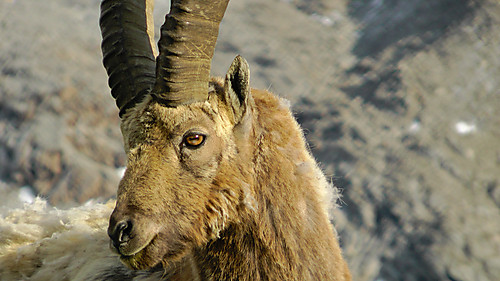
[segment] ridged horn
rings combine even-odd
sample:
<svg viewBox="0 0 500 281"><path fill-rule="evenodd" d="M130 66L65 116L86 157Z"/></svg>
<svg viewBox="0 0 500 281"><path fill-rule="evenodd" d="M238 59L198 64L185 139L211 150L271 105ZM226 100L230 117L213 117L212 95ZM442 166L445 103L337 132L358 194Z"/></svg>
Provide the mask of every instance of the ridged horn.
<svg viewBox="0 0 500 281"><path fill-rule="evenodd" d="M219 26L225 12L229 0L171 0L171 11L166 17L165 22L161 29L161 35L159 43L159 55L157 59L156 81L152 94L165 105L174 107L183 104L206 100L208 96L208 86L210 71L210 67L218 34Z"/></svg>
<svg viewBox="0 0 500 281"><path fill-rule="evenodd" d="M153 27L153 9L154 1L146 0L102 0L101 7L100 26L103 40L101 45L103 56L103 62L109 77L108 82L113 96L120 111L120 117L124 114L126 110L132 107L151 91L155 82L155 56Z"/></svg>

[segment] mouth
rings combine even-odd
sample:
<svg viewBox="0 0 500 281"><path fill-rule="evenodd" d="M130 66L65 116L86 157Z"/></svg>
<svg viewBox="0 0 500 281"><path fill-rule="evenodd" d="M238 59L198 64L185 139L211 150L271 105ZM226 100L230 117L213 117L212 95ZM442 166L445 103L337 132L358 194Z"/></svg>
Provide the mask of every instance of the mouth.
<svg viewBox="0 0 500 281"><path fill-rule="evenodd" d="M128 267L134 270L138 270L143 269L140 262L142 259L143 254L141 253L144 253L144 249L133 255L120 255L120 261Z"/></svg>
<svg viewBox="0 0 500 281"><path fill-rule="evenodd" d="M148 254L148 252L154 252L154 249L150 249L154 243L156 236L155 236L147 243L145 243L142 247L138 248L134 251L129 254L125 254L119 250L117 251L120 256L120 261L128 267L134 270L140 270L149 268L155 265L151 264L151 257L149 257L151 253Z"/></svg>

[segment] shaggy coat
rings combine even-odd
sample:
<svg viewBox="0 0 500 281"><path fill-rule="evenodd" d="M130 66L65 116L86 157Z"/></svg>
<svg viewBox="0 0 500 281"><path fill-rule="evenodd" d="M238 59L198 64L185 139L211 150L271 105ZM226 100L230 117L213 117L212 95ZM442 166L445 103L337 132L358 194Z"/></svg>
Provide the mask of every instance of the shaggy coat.
<svg viewBox="0 0 500 281"><path fill-rule="evenodd" d="M211 79L208 101L168 108L149 96L123 117L122 130L128 158L127 170L119 186L116 208L112 214L108 231L123 263L133 269L148 269L162 264L163 268L176 268L183 274L188 271L201 280L349 280L349 272L342 257L335 231L329 220L327 207L334 204L331 194L337 199L336 190L331 188L307 148L302 132L289 109L287 103L266 91L250 90L248 64L240 57L236 57L225 79ZM200 144L195 145L187 143L193 135Z"/></svg>

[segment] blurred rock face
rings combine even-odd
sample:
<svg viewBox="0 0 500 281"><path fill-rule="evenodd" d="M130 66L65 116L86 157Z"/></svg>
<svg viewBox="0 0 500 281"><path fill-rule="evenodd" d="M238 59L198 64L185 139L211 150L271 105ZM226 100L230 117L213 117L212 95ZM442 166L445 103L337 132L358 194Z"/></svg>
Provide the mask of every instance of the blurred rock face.
<svg viewBox="0 0 500 281"><path fill-rule="evenodd" d="M495 280L500 274L500 194L499 99L500 33L500 5L495 1L405 0L335 1L280 1L279 0L231 1L222 26L212 68L215 75L223 74L236 53L243 55L250 62L253 87L268 88L292 101L298 119L303 125L312 150L336 185L343 189L343 205L336 215L336 224L355 280ZM12 187L29 186L56 205L66 205L98 197L107 198L114 195L119 178L117 168L125 165L117 112L107 86L105 73L101 65L100 36L97 24L99 1L0 1L0 38L5 38L0 49L0 180ZM167 1L156 1L156 24L160 25L168 5Z"/></svg>
<svg viewBox="0 0 500 281"><path fill-rule="evenodd" d="M100 57L99 31L97 25L98 1L49 1L44 3L37 1L0 1L0 35L3 39L0 61L0 179L15 186L30 186L39 194L46 197L54 204L68 204L85 201L95 197L109 197L115 194L115 187L119 178L114 168L125 165L114 101L108 98L105 71L99 63Z"/></svg>
<svg viewBox="0 0 500 281"><path fill-rule="evenodd" d="M312 149L336 184L344 189L344 208L337 214L346 253L359 280L495 280L500 274L500 238L498 182L500 169L497 125L500 119L495 113L500 107L498 74L499 56L498 44L500 37L494 26L500 22L500 8L496 2L451 1L352 1L347 4L349 15L361 26L350 53L356 56L355 62L342 73L342 83L335 85L334 97L305 98L297 103L298 118L307 129Z"/></svg>

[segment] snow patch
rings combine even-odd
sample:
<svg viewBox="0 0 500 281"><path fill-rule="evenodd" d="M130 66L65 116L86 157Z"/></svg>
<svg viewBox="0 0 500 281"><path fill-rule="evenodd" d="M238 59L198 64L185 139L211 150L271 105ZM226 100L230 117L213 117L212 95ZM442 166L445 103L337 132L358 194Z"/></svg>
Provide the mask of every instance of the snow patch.
<svg viewBox="0 0 500 281"><path fill-rule="evenodd" d="M18 198L22 203L26 203L30 204L34 202L36 196L34 193L32 188L28 186L23 186L19 188L18 197Z"/></svg>
<svg viewBox="0 0 500 281"><path fill-rule="evenodd" d="M455 129L458 134L465 135L470 134L476 131L477 129L476 125L475 124L471 122L460 121L455 124Z"/></svg>
<svg viewBox="0 0 500 281"><path fill-rule="evenodd" d="M120 167L116 169L116 171L117 175L121 178L123 178L124 174L125 174L126 168L125 166L121 167Z"/></svg>
<svg viewBox="0 0 500 281"><path fill-rule="evenodd" d="M311 15L312 19L313 19L321 23L322 25L327 26L332 26L334 25L334 21L329 17L314 13L312 14Z"/></svg>
<svg viewBox="0 0 500 281"><path fill-rule="evenodd" d="M420 132L421 127L421 123L419 121L415 120L416 121L413 121L411 125L410 125L408 129L410 133L414 133L413 134L418 132L419 130Z"/></svg>

